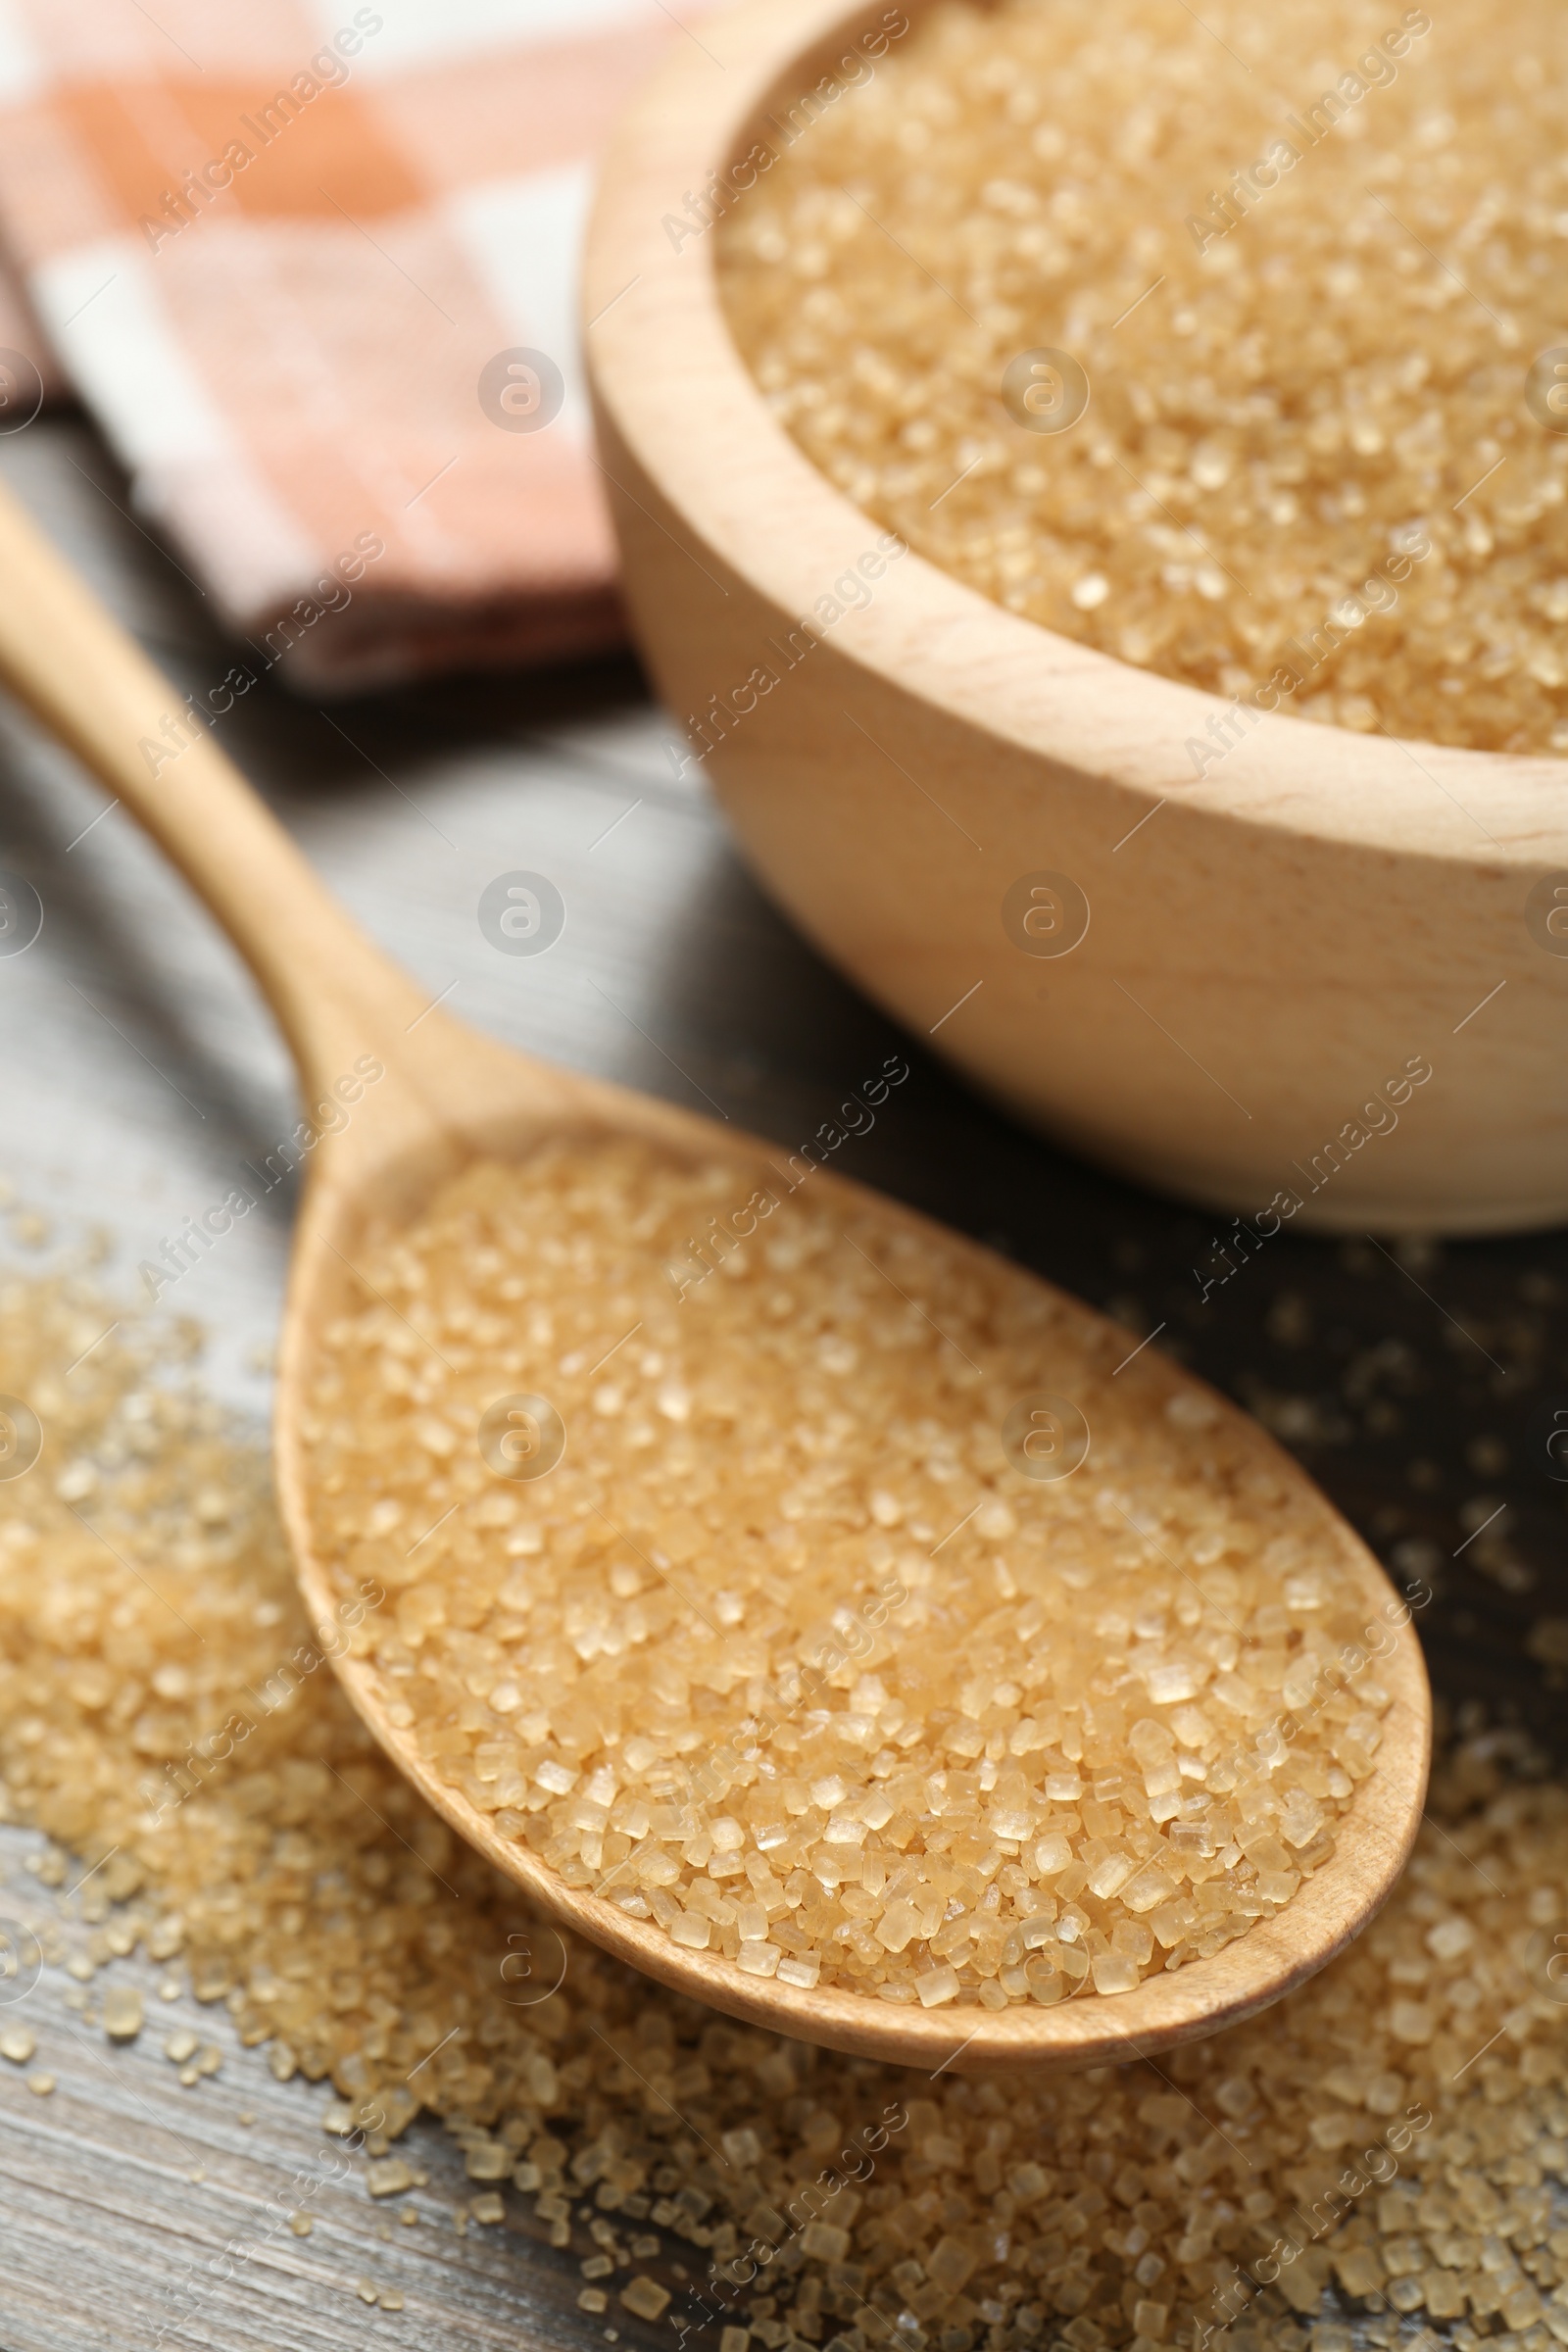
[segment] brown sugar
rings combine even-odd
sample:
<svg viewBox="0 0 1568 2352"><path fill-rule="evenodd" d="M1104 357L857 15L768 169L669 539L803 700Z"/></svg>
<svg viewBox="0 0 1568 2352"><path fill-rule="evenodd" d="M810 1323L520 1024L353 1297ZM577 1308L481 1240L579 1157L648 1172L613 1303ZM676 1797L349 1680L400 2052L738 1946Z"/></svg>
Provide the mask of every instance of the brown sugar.
<svg viewBox="0 0 1568 2352"><path fill-rule="evenodd" d="M1351 2337L1393 2345L1424 2322L1460 2351L1547 2352L1568 2341L1568 2241L1559 2205L1568 2157L1562 1948L1568 1941L1568 1790L1507 1776L1504 1740L1473 1738L1441 1772L1417 1853L1382 1915L1349 1951L1261 2018L1164 2058L1067 2078L915 2076L736 2027L567 1937L560 1985L543 1999L505 1963L554 1935L423 1804L370 1740L318 1656L282 1554L262 1445L171 1376L130 1315L64 1381L111 1312L79 1285L11 1280L0 1287L0 1386L32 1401L49 1436L41 1463L0 1487L0 1790L11 1818L37 1826L95 1871L82 1894L52 1893L64 1872L37 1873L38 1901L112 1908L111 1973L131 1950L183 1966L198 1999L225 2003L251 2065L331 2085L330 2132L396 2138L422 2105L448 2121L474 2178L499 2181L509 2215L581 2259L607 2251L617 2307L636 2315L668 2293L662 2327L824 2352L1023 2352L1206 2344L1228 2328L1233 2352L1349 2352Z"/></svg>
<svg viewBox="0 0 1568 2352"><path fill-rule="evenodd" d="M1568 19L1547 0L1515 0L1502 32L1485 0L1453 0L1440 11L1342 0L1280 11L1225 0L1195 10L1152 0L1006 0L932 8L815 121L780 110L763 128L770 166L720 204L719 277L735 339L778 419L839 489L933 562L1013 612L1125 661L1223 695L1360 730L1512 752L1568 752L1568 332L1560 293L1568 221Z"/></svg>
<svg viewBox="0 0 1568 2352"><path fill-rule="evenodd" d="M361 1641L391 1713L442 1778L566 1880L752 1974L894 2001L991 2006L1128 1991L1149 1974L1211 1954L1282 1906L1334 1848L1334 1825L1372 1764L1389 1696L1367 1648L1366 1603L1341 1530L1306 1482L1251 1429L1152 1353L1118 1372L1126 1335L1005 1267L777 1183L753 1195L750 1236L705 1268L688 1247L738 1195L734 1171L684 1167L623 1144L551 1149L518 1168L479 1165L448 1187L415 1228L360 1251L364 1302L329 1332L309 1426L316 1538L344 1593L385 1592ZM506 1459L508 1397L546 1454Z"/></svg>

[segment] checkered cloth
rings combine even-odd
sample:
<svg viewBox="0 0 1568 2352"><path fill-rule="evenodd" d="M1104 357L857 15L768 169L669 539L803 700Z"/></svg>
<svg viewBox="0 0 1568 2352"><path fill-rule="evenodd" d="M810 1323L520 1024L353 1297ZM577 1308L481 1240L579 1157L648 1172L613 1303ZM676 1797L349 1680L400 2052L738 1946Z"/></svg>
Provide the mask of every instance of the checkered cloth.
<svg viewBox="0 0 1568 2352"><path fill-rule="evenodd" d="M576 262L595 148L628 94L677 29L656 0L0 0L0 241L59 363L131 474L135 498L233 628L296 689L349 691L456 665L539 662L606 647L621 636L611 535L588 432L575 316ZM41 359L27 323L0 304L0 392L7 345Z"/></svg>
<svg viewBox="0 0 1568 2352"><path fill-rule="evenodd" d="M58 366L32 315L19 281L7 272L0 255L0 435L22 430L35 416L45 398L56 398L66 389Z"/></svg>

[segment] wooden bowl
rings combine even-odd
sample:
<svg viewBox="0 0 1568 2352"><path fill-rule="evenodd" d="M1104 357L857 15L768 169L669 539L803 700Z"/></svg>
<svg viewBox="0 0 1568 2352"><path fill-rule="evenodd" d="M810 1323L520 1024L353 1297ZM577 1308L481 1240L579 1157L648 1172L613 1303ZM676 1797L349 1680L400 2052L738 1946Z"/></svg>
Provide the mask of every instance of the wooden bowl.
<svg viewBox="0 0 1568 2352"><path fill-rule="evenodd" d="M1333 1229L1503 1231L1555 1221L1568 1203L1568 762L1370 738L1287 717L1266 720L1200 783L1186 746L1226 704L1014 616L912 553L878 567L879 529L817 471L775 422L734 346L716 294L714 233L691 234L692 199L760 145L776 155L842 55L900 12L818 0L760 0L672 42L666 64L622 123L602 183L589 243L585 318L600 444L635 631L687 750L714 741L703 762L759 876L803 930L867 993L1015 1112L1122 1173L1220 1210Z"/></svg>

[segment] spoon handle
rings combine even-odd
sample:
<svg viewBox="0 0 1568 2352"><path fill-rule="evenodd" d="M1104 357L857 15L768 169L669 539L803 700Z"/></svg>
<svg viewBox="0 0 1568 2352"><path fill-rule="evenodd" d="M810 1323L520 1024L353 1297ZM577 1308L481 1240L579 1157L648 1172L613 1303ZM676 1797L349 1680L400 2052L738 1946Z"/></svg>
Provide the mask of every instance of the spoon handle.
<svg viewBox="0 0 1568 2352"><path fill-rule="evenodd" d="M296 847L165 677L62 559L12 495L0 488L0 680L155 839L238 948L280 1022L308 1096L329 1086L376 1040L405 1028L424 1004L423 992L376 949L336 903Z"/></svg>

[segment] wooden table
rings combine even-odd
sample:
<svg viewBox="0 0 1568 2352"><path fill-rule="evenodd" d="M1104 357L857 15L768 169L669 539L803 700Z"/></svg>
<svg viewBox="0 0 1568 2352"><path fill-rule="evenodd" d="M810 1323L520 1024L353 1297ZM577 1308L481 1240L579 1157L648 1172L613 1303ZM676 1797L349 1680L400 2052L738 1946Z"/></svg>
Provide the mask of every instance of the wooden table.
<svg viewBox="0 0 1568 2352"><path fill-rule="evenodd" d="M914 1076L863 1142L853 1172L1005 1249L1181 1356L1271 1422L1400 1575L1435 1588L1419 1621L1445 1696L1546 1736L1568 1661L1565 1504L1544 1439L1568 1391L1568 1241L1562 1234L1450 1248L1281 1239L1222 1282L1211 1220L1118 1185L1008 1125L828 971L770 909L738 864L710 804L665 758L669 730L627 662L522 679L473 679L320 710L269 682L247 696L230 723L229 746L363 923L461 1014L530 1050L698 1105L795 1146L895 1047L911 1054ZM239 2050L224 2013L149 1995L150 2029L126 2048L81 2029L64 1967L49 1965L24 2007L58 2090L40 2099L0 2064L0 2352L148 2352L158 2341L268 2352L376 2342L397 2347L603 2345L605 2325L576 2312L578 2254L542 2247L518 2209L499 2228L454 2226L472 2189L444 2132L416 2125L402 2145L430 2176L410 2230L370 2202L359 2178L312 2195L313 2233L269 2232L268 2200L302 2203L294 2176L321 2173L323 2086L274 2082L260 2052ZM4 1164L20 1202L45 1212L60 1243L109 1228L118 1282L294 1122L288 1063L245 973L201 911L122 815L13 715L0 713L0 867L29 879L45 905L43 933L24 956L0 959L0 1082L7 1110ZM0 441L0 469L184 690L212 683L232 660L191 583L127 513L123 485L86 429L66 419ZM290 1201L275 1193L179 1285L176 1306L212 1327L210 1375L220 1394L261 1417L285 1263ZM539 958L498 955L479 931L476 901L493 875L521 867L550 874L568 907L563 940ZM23 1867L37 1839L0 1830L0 1916L42 1924L54 1900ZM167 2032L186 2022L223 2051L220 2072L186 2091L160 2051ZM363 2302L359 2278L403 2293L401 2313ZM233 2240L233 2278L216 2284L208 2266ZM192 2304L174 2300L193 2271L209 2282Z"/></svg>

